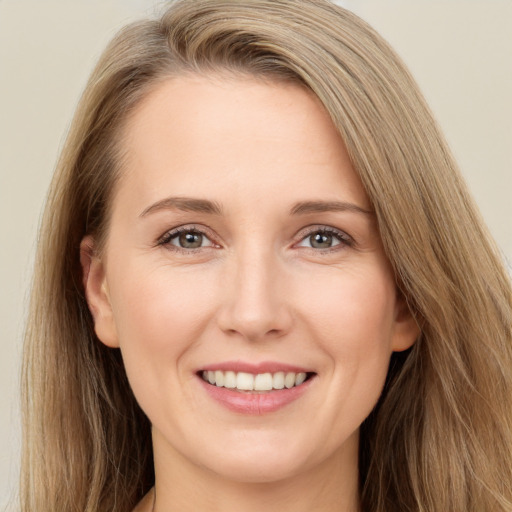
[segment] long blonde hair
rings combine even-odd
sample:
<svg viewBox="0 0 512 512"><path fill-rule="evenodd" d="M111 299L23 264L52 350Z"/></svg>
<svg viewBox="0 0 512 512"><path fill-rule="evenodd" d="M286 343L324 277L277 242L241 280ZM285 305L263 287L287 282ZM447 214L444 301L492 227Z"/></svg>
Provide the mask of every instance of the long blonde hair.
<svg viewBox="0 0 512 512"><path fill-rule="evenodd" d="M383 39L357 16L324 0L183 0L173 3L160 19L135 23L122 30L104 52L86 87L57 167L42 222L24 354L23 382L24 412L24 441L21 488L22 512L129 511L154 482L150 426L129 388L119 352L98 343L84 296L78 248L84 234L93 234L100 243L107 235L111 192L123 168L118 148L120 127L128 115L157 82L185 72L201 73L222 70L297 82L311 89L322 102L339 131L376 212L381 236L399 287L421 326L421 336L409 352L392 356L386 388L375 410L362 426L360 457L361 504L364 512L511 512L512 506L512 290L498 252L480 218L432 116L408 71Z"/></svg>

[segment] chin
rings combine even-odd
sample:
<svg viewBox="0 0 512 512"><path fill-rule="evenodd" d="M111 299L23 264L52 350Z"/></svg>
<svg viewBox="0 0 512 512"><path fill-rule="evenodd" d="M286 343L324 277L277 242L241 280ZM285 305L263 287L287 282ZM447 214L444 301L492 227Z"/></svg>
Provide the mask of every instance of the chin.
<svg viewBox="0 0 512 512"><path fill-rule="evenodd" d="M204 450L196 451L196 464L202 466L220 477L233 482L266 484L285 480L306 472L332 456L328 451L318 449L322 443L314 443L316 450L304 437L270 433L249 431L244 433L240 432L236 437L229 440L224 438L222 443L213 443L204 446Z"/></svg>
<svg viewBox="0 0 512 512"><path fill-rule="evenodd" d="M287 479L297 475L305 470L304 464L295 459L279 454L279 455L256 460L243 457L228 457L221 461L207 466L209 470L219 477L234 482L252 484L265 484L276 483Z"/></svg>

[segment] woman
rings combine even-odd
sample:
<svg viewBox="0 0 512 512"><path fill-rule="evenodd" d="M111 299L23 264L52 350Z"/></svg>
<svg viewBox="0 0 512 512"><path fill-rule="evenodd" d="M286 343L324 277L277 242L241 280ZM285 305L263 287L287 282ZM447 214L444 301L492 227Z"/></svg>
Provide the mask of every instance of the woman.
<svg viewBox="0 0 512 512"><path fill-rule="evenodd" d="M184 1L173 4L160 20L137 23L124 29L105 51L86 88L59 163L43 221L25 353L25 437L22 486L22 510L164 510L231 509L375 511L512 511L512 398L511 289L497 251L481 221L442 138L414 82L390 48L370 27L349 12L321 0Z"/></svg>

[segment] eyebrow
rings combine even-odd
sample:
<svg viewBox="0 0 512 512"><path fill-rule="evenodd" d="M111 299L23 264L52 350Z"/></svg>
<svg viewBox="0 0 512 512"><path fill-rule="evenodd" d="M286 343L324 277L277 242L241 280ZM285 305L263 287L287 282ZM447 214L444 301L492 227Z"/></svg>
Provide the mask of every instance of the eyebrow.
<svg viewBox="0 0 512 512"><path fill-rule="evenodd" d="M139 216L144 217L152 213L159 211L173 209L177 209L182 211L204 213L214 215L222 215L222 207L216 202L204 199L184 197L168 197L156 202L145 209ZM290 210L290 215L303 215L312 213L335 212L351 212L374 216L374 212L363 208L355 204L342 201L318 201L304 201L296 203Z"/></svg>
<svg viewBox="0 0 512 512"><path fill-rule="evenodd" d="M365 209L355 204L342 201L304 201L296 204L291 208L290 213L292 215L300 215L313 213L334 212L352 212L366 215L374 217L375 213L373 211Z"/></svg>
<svg viewBox="0 0 512 512"><path fill-rule="evenodd" d="M184 197L168 197L156 202L145 209L140 215L140 217L144 217L151 213L163 210L175 209L188 212L195 212L216 215L222 215L222 209L218 203L209 200Z"/></svg>

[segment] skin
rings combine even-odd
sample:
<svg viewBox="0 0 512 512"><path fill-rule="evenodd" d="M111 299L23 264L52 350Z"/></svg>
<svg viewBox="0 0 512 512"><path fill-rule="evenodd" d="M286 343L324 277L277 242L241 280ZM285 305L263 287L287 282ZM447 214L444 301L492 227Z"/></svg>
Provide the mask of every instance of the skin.
<svg viewBox="0 0 512 512"><path fill-rule="evenodd" d="M156 480L155 491L136 510L175 511L211 510L348 511L359 510L357 473L359 426L373 408L381 392L392 352L408 349L417 337L418 328L396 290L394 277L384 253L370 202L351 164L342 140L316 97L296 84L267 82L250 77L182 76L162 83L146 97L126 123L123 138L127 159L114 197L108 238L102 255L94 254L94 240L89 236L82 242L82 260L87 297L99 339L109 347L120 348L135 396L152 422ZM206 365L235 360L254 362L272 361L305 367L316 373L307 390L295 401L271 413L247 415L228 410L210 397L196 371ZM190 211L161 201L173 197L213 201L222 212ZM202 233L202 247L179 248L179 237L166 234L178 227ZM312 237L330 229L319 248ZM340 210L325 202L343 202L353 206ZM324 203L298 211L297 203Z"/></svg>

